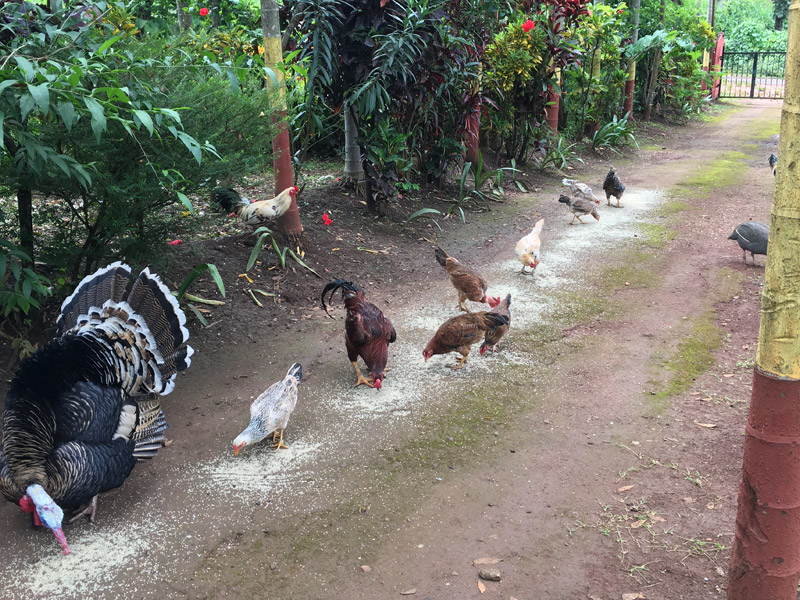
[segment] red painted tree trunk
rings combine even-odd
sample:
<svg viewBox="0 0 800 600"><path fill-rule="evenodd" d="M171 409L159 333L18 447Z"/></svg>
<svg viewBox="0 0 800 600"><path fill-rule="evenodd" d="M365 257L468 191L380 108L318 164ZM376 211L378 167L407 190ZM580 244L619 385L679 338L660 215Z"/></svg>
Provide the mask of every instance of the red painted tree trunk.
<svg viewBox="0 0 800 600"><path fill-rule="evenodd" d="M476 107L467 114L465 126L465 162L469 162L474 165L478 163L479 151L480 109Z"/></svg>
<svg viewBox="0 0 800 600"><path fill-rule="evenodd" d="M554 134L558 133L558 123L560 103L560 95L550 86L547 92L547 103L545 107L545 119L548 126Z"/></svg>
<svg viewBox="0 0 800 600"><path fill-rule="evenodd" d="M728 592L728 600L786 600L796 598L800 564L800 455L797 449L800 441L800 381L779 379L756 369L754 373L750 412L746 428L743 465L736 522L736 540L731 557Z"/></svg>
<svg viewBox="0 0 800 600"><path fill-rule="evenodd" d="M278 126L278 132L273 141L273 161L275 176L275 191L276 195L287 188L293 186L294 182L289 135L285 122L286 112L281 112L275 116ZM287 212L278 219L277 223L280 230L293 242L298 242L303 233L303 229L300 219L299 210L295 195L292 199L290 207Z"/></svg>

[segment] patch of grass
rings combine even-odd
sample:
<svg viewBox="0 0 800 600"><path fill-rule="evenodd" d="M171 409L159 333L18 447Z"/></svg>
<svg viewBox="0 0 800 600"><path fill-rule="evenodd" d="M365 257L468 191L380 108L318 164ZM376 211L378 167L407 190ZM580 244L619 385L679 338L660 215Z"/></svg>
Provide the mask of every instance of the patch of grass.
<svg viewBox="0 0 800 600"><path fill-rule="evenodd" d="M636 226L639 235L646 246L656 249L661 249L665 247L667 243L677 237L677 231L669 227L663 225L648 223L638 223Z"/></svg>
<svg viewBox="0 0 800 600"><path fill-rule="evenodd" d="M608 304L606 300L602 299L594 294L588 296L581 293L568 291L557 292L558 301L555 303L559 308L557 313L554 316L555 321L565 327L570 327L584 322L589 319L596 320L601 316L606 319L611 318L613 310Z"/></svg>
<svg viewBox="0 0 800 600"><path fill-rule="evenodd" d="M642 144L644 145L640 145L640 150L657 151L661 150L664 148L662 146L655 144Z"/></svg>
<svg viewBox="0 0 800 600"><path fill-rule="evenodd" d="M714 364L715 360L714 352L719 348L724 339L724 332L713 324L714 310L709 310L696 319L689 333L684 340L679 343L675 353L662 364L661 368L667 372L668 376L666 382L661 383L660 388L652 391L645 396L654 411L658 414L662 413L670 404L670 398L688 390L696 378Z"/></svg>
<svg viewBox="0 0 800 600"><path fill-rule="evenodd" d="M698 197L708 197L714 190L726 188L739 184L746 172L743 163L750 159L749 155L736 151L728 151L708 165L700 169L685 181L678 184L681 188L689 188L692 194Z"/></svg>
<svg viewBox="0 0 800 600"><path fill-rule="evenodd" d="M670 198L659 205L656 209L652 211L653 215L657 217L665 217L677 214L690 209L691 208L685 201L675 198Z"/></svg>

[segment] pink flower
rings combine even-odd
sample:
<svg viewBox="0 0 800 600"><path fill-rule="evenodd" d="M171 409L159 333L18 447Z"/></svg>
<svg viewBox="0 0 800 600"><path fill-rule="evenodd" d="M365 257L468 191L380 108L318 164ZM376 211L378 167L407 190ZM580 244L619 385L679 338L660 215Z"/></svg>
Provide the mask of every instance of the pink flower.
<svg viewBox="0 0 800 600"><path fill-rule="evenodd" d="M322 216L322 219L325 226L330 226L333 222L333 221L330 217L326 211Z"/></svg>
<svg viewBox="0 0 800 600"><path fill-rule="evenodd" d="M209 9L205 7L204 7L199 10L199 15L203 17L207 16L209 13Z"/></svg>
<svg viewBox="0 0 800 600"><path fill-rule="evenodd" d="M536 25L536 23L530 19L527 19L522 25L522 27L523 31L528 32L534 29Z"/></svg>
<svg viewBox="0 0 800 600"><path fill-rule="evenodd" d="M178 239L173 240L166 243L171 246L176 246L182 243L182 240Z"/></svg>

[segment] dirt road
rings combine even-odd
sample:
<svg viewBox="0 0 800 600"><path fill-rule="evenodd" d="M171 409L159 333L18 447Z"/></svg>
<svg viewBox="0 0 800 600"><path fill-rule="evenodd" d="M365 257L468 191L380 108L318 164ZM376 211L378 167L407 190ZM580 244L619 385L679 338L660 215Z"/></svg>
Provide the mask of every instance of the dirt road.
<svg viewBox="0 0 800 600"><path fill-rule="evenodd" d="M633 592L651 600L722 598L732 535L741 447L755 347L763 267L744 266L738 247L726 237L737 223L752 218L767 222L773 182L765 157L776 148L780 104L762 101L726 106L719 115L615 163L628 188L621 209L600 205L601 221L569 226L570 216L556 200L560 183L521 197L441 242L489 278L492 294L512 294L512 327L500 352L483 358L475 352L461 371L451 371L452 356L422 360L421 351L438 324L455 313L456 294L432 256L404 256L396 266L407 278L366 287L369 296L392 318L398 332L383 390L353 389L354 376L344 353L342 320L332 321L310 306L297 311L297 323L271 339L248 334L248 324L193 333L197 358L165 403L172 442L151 464L141 465L123 487L102 497L96 523L76 522L66 530L74 554L62 558L50 533L32 530L19 509L7 503L0 507L0 540L6 558L0 566L0 598L191 598L346 599L419 598L616 599ZM276 453L265 445L247 448L234 459L229 443L246 425L249 402L297 360L305 365L300 400L285 435L290 449ZM522 276L512 251L515 241L531 228L536 214L545 218L541 263L534 276ZM580 176L598 189L609 163L599 160ZM479 581L478 569L498 569L501 581ZM481 558L500 559L492 565L474 565Z"/></svg>

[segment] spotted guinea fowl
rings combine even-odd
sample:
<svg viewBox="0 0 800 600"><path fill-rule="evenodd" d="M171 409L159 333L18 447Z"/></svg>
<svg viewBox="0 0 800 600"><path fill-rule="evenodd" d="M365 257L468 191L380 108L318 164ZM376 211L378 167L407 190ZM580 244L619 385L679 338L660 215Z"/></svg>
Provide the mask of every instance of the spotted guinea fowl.
<svg viewBox="0 0 800 600"><path fill-rule="evenodd" d="M576 217L582 225L585 223L580 218L581 216L592 215L598 222L600 219L599 214L597 210L596 205L593 201L581 197L574 198L561 194L558 202L568 205L569 211L573 213L573 217L569 224L573 224Z"/></svg>
<svg viewBox="0 0 800 600"><path fill-rule="evenodd" d="M296 405L298 385L302 378L302 366L298 363L294 363L289 369L284 379L273 384L254 401L250 408L251 419L249 425L233 441L234 457L238 454L244 446L254 444L261 441L271 433L273 437L271 441L276 442L275 449L288 448L283 442L283 432Z"/></svg>
<svg viewBox="0 0 800 600"><path fill-rule="evenodd" d="M191 366L192 348L186 345L189 336L185 316L174 297L155 274L146 269L139 274L126 294L132 269L118 261L84 278L62 305L57 322L57 336L22 363L10 385L3 414L3 443L0 455L0 491L7 500L17 503L54 532L66 555L70 551L61 527L65 510L86 514L93 520L97 494L121 486L138 461L152 458L163 444L166 423L159 399L173 390L177 373Z"/></svg>
<svg viewBox="0 0 800 600"><path fill-rule="evenodd" d="M778 157L773 153L772 152L768 158L768 164L772 170L773 176L776 176L776 172Z"/></svg>
<svg viewBox="0 0 800 600"><path fill-rule="evenodd" d="M610 199L612 196L616 198L616 207L620 208L620 201L626 188L625 184L621 182L614 167L612 166L603 183L603 189L606 195L607 205L611 206Z"/></svg>
<svg viewBox="0 0 800 600"><path fill-rule="evenodd" d="M746 264L746 253L750 251L753 261L755 265L755 254L767 255L769 232L768 226L760 222L754 221L747 221L738 225L727 239L736 240L743 252L743 259Z"/></svg>

